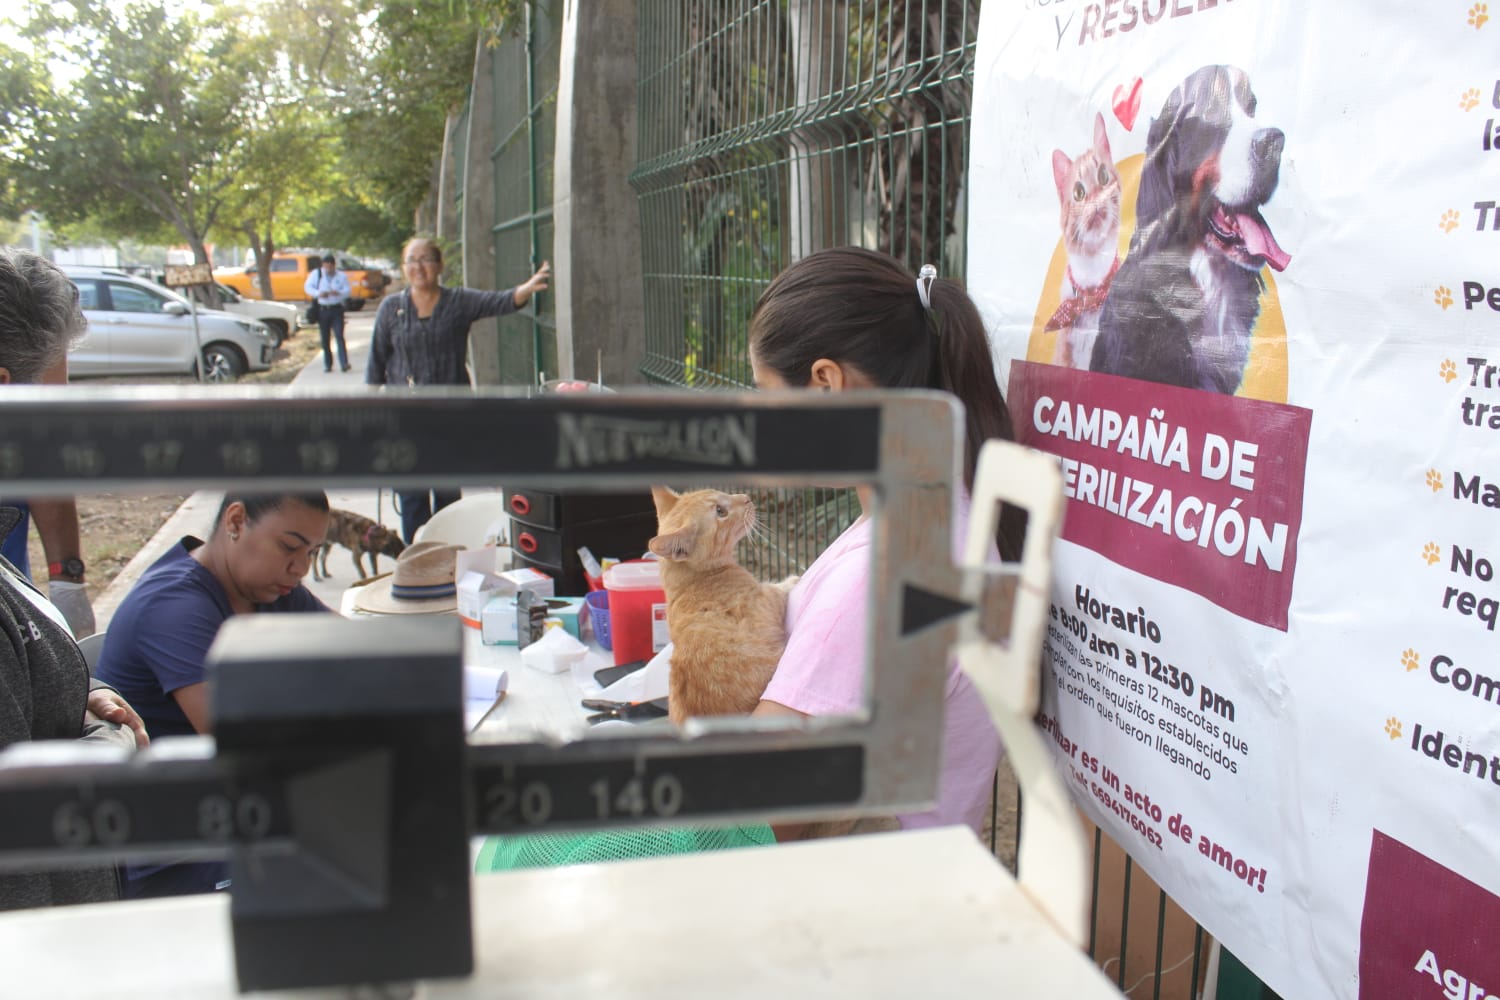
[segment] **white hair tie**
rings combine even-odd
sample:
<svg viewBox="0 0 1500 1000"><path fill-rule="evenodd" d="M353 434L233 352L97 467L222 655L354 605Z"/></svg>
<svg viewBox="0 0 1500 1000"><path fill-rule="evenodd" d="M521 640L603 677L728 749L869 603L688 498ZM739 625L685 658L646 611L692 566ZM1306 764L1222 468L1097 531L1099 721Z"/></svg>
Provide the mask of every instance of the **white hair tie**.
<svg viewBox="0 0 1500 1000"><path fill-rule="evenodd" d="M937 274L936 268L930 264L923 264L919 271L919 276L916 282L917 293L924 309L930 313L932 308L930 298L930 289L932 281L936 278Z"/></svg>

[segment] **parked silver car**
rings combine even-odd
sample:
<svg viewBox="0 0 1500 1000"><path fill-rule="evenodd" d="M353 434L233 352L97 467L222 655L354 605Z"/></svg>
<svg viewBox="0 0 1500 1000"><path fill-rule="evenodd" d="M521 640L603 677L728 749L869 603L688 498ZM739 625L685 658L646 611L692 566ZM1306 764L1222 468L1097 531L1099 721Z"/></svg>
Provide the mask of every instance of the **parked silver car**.
<svg viewBox="0 0 1500 1000"><path fill-rule="evenodd" d="M68 266L62 269L79 289L81 306L88 323L88 331L69 356L69 375L193 374L195 370L194 328L189 302L174 292L116 269ZM262 323L241 319L220 310L198 310L198 340L202 346L205 381L229 382L250 371L263 371L270 366L277 339Z"/></svg>

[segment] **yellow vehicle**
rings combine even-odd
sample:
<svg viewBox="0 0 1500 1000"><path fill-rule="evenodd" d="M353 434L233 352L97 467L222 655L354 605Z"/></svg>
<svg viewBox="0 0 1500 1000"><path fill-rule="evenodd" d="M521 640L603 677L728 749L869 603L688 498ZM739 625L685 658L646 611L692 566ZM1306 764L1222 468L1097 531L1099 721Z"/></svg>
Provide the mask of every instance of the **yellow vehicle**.
<svg viewBox="0 0 1500 1000"><path fill-rule="evenodd" d="M260 276L252 261L245 268L233 267L216 269L214 279L247 297L303 302L307 297L304 288L309 274L320 268L324 251L287 250L274 253L271 262L271 296L262 294ZM391 279L381 270L368 267L353 257L335 252L339 270L345 274L351 286L351 296L344 302L347 310L356 311L362 308L366 301L380 299Z"/></svg>

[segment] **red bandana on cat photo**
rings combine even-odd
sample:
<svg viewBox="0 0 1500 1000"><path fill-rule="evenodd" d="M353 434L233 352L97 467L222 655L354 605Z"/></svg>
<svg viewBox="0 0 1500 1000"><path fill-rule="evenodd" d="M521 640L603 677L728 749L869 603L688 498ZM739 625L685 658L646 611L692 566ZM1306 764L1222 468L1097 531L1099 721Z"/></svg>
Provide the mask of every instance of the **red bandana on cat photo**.
<svg viewBox="0 0 1500 1000"><path fill-rule="evenodd" d="M1111 267L1099 285L1088 288L1079 288L1075 280L1070 265L1067 272L1068 283L1076 290L1076 294L1062 302L1049 320L1044 329L1050 331L1072 327L1080 314L1100 310L1105 301L1114 277L1120 266L1120 259L1117 254Z"/></svg>

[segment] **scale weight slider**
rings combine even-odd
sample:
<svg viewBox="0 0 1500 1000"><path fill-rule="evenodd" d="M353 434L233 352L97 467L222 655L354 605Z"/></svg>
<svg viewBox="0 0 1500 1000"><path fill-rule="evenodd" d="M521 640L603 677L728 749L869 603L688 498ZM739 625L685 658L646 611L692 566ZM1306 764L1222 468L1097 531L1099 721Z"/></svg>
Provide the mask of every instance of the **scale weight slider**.
<svg viewBox="0 0 1500 1000"><path fill-rule="evenodd" d="M231 913L238 979L242 991L467 976L473 969L462 699L461 633L454 617L349 622L335 615L240 615L225 622L208 656L208 667L219 760L234 777L280 781L292 845L237 841L231 852Z"/></svg>

